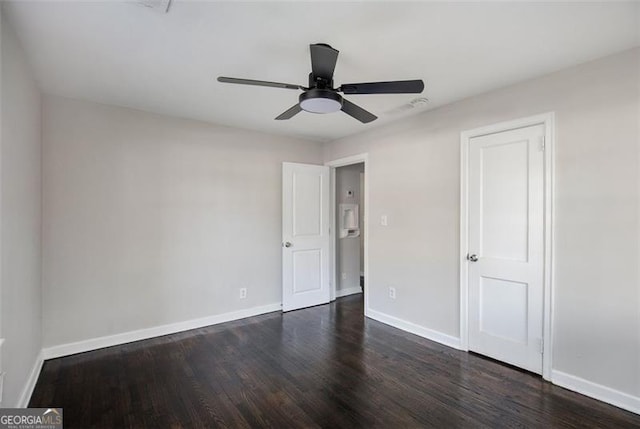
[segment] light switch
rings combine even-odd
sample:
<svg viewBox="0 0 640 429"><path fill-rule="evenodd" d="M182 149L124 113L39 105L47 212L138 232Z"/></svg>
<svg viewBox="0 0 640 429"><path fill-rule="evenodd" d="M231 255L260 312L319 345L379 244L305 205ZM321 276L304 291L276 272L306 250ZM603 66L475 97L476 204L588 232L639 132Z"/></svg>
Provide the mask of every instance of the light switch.
<svg viewBox="0 0 640 429"><path fill-rule="evenodd" d="M388 222L387 215L382 215L380 220L380 224L383 226L387 226L388 224Z"/></svg>

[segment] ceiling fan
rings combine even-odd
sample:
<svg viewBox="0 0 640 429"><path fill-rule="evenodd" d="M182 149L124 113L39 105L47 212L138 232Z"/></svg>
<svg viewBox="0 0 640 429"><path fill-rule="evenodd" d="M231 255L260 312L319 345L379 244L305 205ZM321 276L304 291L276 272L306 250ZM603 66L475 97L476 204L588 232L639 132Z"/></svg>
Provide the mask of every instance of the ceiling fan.
<svg viewBox="0 0 640 429"><path fill-rule="evenodd" d="M376 116L342 97L339 92L346 94L382 94L421 93L424 88L423 80L413 80L343 84L335 89L333 85L333 76L339 51L324 43L310 44L312 71L309 75L309 86L305 87L300 85L220 76L216 79L220 82L290 89L303 91L299 96L299 102L275 118L277 120L287 120L303 110L312 113L330 113L340 110L363 123L368 123L376 119Z"/></svg>

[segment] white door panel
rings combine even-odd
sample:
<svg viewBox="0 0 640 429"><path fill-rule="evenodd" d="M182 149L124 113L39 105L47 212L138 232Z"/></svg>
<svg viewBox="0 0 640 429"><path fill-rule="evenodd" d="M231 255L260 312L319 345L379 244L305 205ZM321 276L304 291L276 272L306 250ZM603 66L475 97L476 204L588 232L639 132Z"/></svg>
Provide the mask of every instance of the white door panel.
<svg viewBox="0 0 640 429"><path fill-rule="evenodd" d="M322 287L322 249L311 249L309 250L292 250L293 274L293 281L292 290L294 295L300 293L311 291L319 291Z"/></svg>
<svg viewBox="0 0 640 429"><path fill-rule="evenodd" d="M469 239L468 248L470 254L476 255L478 261L469 263L469 349L537 373L542 373L541 346L543 322L543 275L544 157L542 147L545 129L543 125L537 125L469 139Z"/></svg>
<svg viewBox="0 0 640 429"><path fill-rule="evenodd" d="M330 244L329 225L330 205L329 168L324 166L289 163L283 163L283 311L293 310L329 302L330 295L329 280L329 248Z"/></svg>
<svg viewBox="0 0 640 429"><path fill-rule="evenodd" d="M293 226L292 237L300 238L303 237L316 237L321 235L322 220L322 213L321 209L322 201L322 196L323 176L313 169L309 172L294 171L300 170L299 165L292 173L292 188L293 192L292 205Z"/></svg>
<svg viewBox="0 0 640 429"><path fill-rule="evenodd" d="M527 199L528 191L528 140L511 142L479 147L480 165L482 170L478 172L482 181L478 184L481 190L480 201L480 223L481 229L480 252L483 256L509 260L527 261L528 243L528 203Z"/></svg>

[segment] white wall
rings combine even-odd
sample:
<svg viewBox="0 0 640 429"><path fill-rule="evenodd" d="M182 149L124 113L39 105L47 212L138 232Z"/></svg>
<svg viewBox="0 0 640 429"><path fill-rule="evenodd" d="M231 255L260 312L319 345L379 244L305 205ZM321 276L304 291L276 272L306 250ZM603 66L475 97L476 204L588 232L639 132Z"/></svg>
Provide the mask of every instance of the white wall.
<svg viewBox="0 0 640 429"><path fill-rule="evenodd" d="M152 114L134 110L46 96L43 103L44 203L43 287L46 305L44 309L44 346L48 347L281 302L281 165L282 161L322 163L321 144ZM239 300L239 290L242 286L248 288L248 298Z"/></svg>
<svg viewBox="0 0 640 429"><path fill-rule="evenodd" d="M41 126L40 95L18 41L9 24L3 20L1 26L1 96L0 177L0 246L1 259L0 291L1 335L5 340L2 349L2 370L6 372L2 407L14 407L31 392L24 392L41 349L42 319L41 270Z"/></svg>
<svg viewBox="0 0 640 429"><path fill-rule="evenodd" d="M339 238L339 223L336 229L337 291L346 290L355 290L360 288L361 255L360 240L365 235L362 222L360 226L361 233L360 237L353 238L349 237L343 238ZM339 209L339 204L344 203L355 204L359 204L359 211L364 211L361 202L360 177L360 173L364 171L364 163L357 164L336 168L335 176L336 180L336 219L339 219L340 214ZM353 197L347 197L347 190L353 191ZM342 274L346 274L346 279L342 279ZM360 215L360 223L363 219Z"/></svg>
<svg viewBox="0 0 640 429"><path fill-rule="evenodd" d="M556 111L555 282L554 369L636 397L640 396L640 289L639 267L640 205L639 133L640 97L640 50L636 49L476 97L408 118L392 125L372 129L366 133L334 142L325 147L325 161L365 152L369 153L370 224L369 237L370 277L367 282L370 307L374 310L450 336L459 337L459 265L460 131L550 111ZM397 287L397 300L389 300L387 290L390 285ZM382 214L388 215L389 227L379 226Z"/></svg>

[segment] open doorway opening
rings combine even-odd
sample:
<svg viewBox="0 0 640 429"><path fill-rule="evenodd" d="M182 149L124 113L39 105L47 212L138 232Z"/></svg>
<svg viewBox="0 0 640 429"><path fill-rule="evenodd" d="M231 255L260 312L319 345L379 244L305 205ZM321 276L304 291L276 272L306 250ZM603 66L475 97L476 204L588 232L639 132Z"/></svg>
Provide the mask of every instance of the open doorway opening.
<svg viewBox="0 0 640 429"><path fill-rule="evenodd" d="M359 293L363 293L365 283L364 256L364 215L365 211L364 198L364 162L335 168L335 196L334 203L336 223L334 228L336 280L336 298Z"/></svg>
<svg viewBox="0 0 640 429"><path fill-rule="evenodd" d="M331 257L331 300L350 295L361 294L364 302L364 315L368 316L368 290L369 274L368 251L368 187L369 168L367 152L330 161L324 164L331 168L330 172L331 182Z"/></svg>

